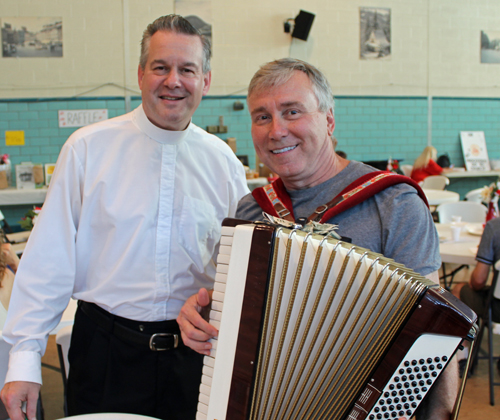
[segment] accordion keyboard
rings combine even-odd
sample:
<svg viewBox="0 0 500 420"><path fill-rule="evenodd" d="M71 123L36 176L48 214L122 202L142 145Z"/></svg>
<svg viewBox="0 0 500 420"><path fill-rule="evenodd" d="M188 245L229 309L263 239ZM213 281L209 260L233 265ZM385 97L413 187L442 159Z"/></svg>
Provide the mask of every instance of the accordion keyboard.
<svg viewBox="0 0 500 420"><path fill-rule="evenodd" d="M226 227L222 227L220 248L217 260L217 266L212 301L212 307L210 315L210 323L219 329L225 292L225 288L231 253L234 228ZM218 339L215 338L211 340L212 348L210 356L205 356L201 382L197 417L196 420L206 420L211 390Z"/></svg>

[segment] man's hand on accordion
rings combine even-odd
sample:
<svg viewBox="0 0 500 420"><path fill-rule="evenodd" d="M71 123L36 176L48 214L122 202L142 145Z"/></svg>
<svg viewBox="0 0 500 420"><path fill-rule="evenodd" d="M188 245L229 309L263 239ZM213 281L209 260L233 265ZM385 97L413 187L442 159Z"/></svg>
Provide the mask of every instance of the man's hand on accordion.
<svg viewBox="0 0 500 420"><path fill-rule="evenodd" d="M211 300L212 291L202 288L198 293L187 299L181 310L177 319L181 332L181 336L184 344L200 354L209 355L212 345L207 341L219 334L215 327L208 323L208 318Z"/></svg>

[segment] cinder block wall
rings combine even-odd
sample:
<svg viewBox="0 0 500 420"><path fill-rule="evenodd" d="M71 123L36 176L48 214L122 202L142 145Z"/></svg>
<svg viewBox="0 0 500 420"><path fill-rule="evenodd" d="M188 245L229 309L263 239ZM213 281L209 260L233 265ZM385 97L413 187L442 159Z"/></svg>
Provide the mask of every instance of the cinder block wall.
<svg viewBox="0 0 500 420"><path fill-rule="evenodd" d="M479 58L480 30L499 30L500 4L497 0L392 0L378 1L312 0L308 2L281 0L272 1L212 0L213 46L213 73L211 89L194 116L194 122L202 127L217 125L222 115L229 131L220 138L233 137L237 139L238 154L248 155L251 167L255 164L248 110L234 111L232 106L235 100L245 101L247 83L260 64L278 58L290 56L309 61L324 71L330 81L336 100L336 134L340 148L352 159L363 160L398 158L410 164L430 140L440 153L448 152L454 165L463 165L459 134L461 130L485 132L490 158L500 159L500 64L481 64ZM145 26L159 16L177 11L173 0L107 0L87 0L83 2L75 0L5 0L0 3L0 19L23 16L60 16L63 20L64 54L62 58L0 58L0 133L10 130L25 130L26 146L7 146L0 141L0 153L9 153L14 165L23 161L47 163L56 161L61 146L74 129L58 127L57 111L64 109L88 109L107 108L110 117L125 113L124 93L132 94L132 108L140 104L140 93L137 86L137 65L140 38ZM359 7L383 7L391 9L392 54L390 60L359 60ZM307 42L293 39L283 31L283 20L296 16L301 8L317 15ZM25 209L6 207L1 209L12 224ZM430 139L428 135L429 121L433 124ZM433 98L429 120L429 97Z"/></svg>

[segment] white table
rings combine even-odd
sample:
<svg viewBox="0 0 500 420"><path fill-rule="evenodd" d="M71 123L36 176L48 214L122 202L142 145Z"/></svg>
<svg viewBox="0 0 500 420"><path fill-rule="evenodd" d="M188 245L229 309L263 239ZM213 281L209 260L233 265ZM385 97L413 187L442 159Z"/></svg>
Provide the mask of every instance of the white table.
<svg viewBox="0 0 500 420"><path fill-rule="evenodd" d="M451 191L444 190L422 189L425 195L429 204L430 205L437 206L437 205L449 202L457 202L460 200L460 196L458 193Z"/></svg>
<svg viewBox="0 0 500 420"><path fill-rule="evenodd" d="M445 287L449 289L455 275L458 271L467 266L476 264L475 256L477 252L477 247L481 239L482 223L462 223L463 227L458 241L452 240L451 228L451 224L443 224L435 223L440 239L440 254L442 262L442 267L443 275L440 279L444 284ZM458 264L458 267L449 272L446 271L446 263ZM468 233L470 231L474 232L475 234Z"/></svg>
<svg viewBox="0 0 500 420"><path fill-rule="evenodd" d="M476 260L475 259L477 248L481 238L479 234L482 230L482 223L463 223L463 228L460 235L459 241L456 242L452 240L451 229L451 224L442 224L436 223L435 225L440 238L440 253L442 262L449 263L471 265L476 265ZM478 234L472 234L468 231L473 231Z"/></svg>

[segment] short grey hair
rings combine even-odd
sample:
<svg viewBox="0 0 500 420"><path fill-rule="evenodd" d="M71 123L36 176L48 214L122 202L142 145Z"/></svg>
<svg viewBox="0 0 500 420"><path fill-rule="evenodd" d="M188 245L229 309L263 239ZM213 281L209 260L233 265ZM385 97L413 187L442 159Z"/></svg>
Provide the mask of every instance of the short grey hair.
<svg viewBox="0 0 500 420"><path fill-rule="evenodd" d="M192 26L192 24L180 15L170 14L172 15L163 16L157 19L153 23L149 24L143 34L141 45L140 66L144 71L148 58L150 41L152 37L156 32L161 31L172 32L182 34L197 36L201 40L203 52L202 63L202 70L204 75L211 70L210 64L211 52L211 47L209 39L201 35L197 29Z"/></svg>
<svg viewBox="0 0 500 420"><path fill-rule="evenodd" d="M298 59L290 58L283 58L262 65L252 78L248 90L248 97L256 91L267 90L277 86L280 86L287 82L293 75L295 71L302 71L308 76L311 82L313 91L318 101L319 110L326 113L329 110L334 111L334 99L330 84L322 72L318 69L310 64Z"/></svg>

